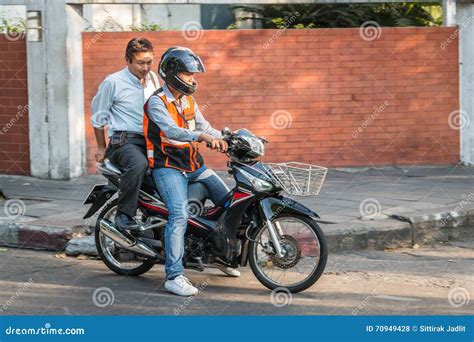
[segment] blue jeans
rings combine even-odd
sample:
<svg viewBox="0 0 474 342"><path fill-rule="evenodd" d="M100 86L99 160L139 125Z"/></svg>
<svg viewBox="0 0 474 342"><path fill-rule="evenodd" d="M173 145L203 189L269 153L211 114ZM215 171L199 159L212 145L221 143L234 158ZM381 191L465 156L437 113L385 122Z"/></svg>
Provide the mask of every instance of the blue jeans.
<svg viewBox="0 0 474 342"><path fill-rule="evenodd" d="M187 228L188 212L188 187L189 183L200 182L205 185L209 193L211 200L216 203L223 199L229 191L229 189L216 173L204 166L192 172L187 173L171 168L161 168L153 169L152 174L160 194L169 212L168 222L165 228L165 251L166 259L165 264L166 280L184 274L183 262L184 250L184 236Z"/></svg>

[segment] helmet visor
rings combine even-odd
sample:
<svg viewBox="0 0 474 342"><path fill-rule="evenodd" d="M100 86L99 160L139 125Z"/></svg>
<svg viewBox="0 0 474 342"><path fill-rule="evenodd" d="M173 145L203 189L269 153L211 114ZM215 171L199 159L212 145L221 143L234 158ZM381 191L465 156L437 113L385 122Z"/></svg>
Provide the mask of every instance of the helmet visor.
<svg viewBox="0 0 474 342"><path fill-rule="evenodd" d="M205 68L201 60L198 56L193 55L189 55L185 57L180 61L182 62L178 69L180 71L182 71L194 73L203 73L205 72Z"/></svg>

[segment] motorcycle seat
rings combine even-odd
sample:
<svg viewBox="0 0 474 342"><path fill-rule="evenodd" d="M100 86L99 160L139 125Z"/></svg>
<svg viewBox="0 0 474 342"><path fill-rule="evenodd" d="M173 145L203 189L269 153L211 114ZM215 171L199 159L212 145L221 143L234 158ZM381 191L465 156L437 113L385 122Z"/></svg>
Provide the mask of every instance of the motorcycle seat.
<svg viewBox="0 0 474 342"><path fill-rule="evenodd" d="M197 200L203 203L210 197L206 186L199 182L189 184L188 191L188 198L193 200ZM102 163L97 163L97 170L103 174L119 177L122 173L119 167L111 162L107 159ZM149 169L146 176L145 175L144 183L142 187L143 190L148 191L152 190L157 193L154 195L159 195L159 191L156 187L151 174L151 170Z"/></svg>

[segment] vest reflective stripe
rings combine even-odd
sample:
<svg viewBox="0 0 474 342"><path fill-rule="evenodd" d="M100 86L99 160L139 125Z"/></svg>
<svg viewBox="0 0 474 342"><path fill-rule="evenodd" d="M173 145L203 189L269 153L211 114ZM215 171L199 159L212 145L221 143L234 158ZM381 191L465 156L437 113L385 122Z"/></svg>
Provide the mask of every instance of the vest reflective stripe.
<svg viewBox="0 0 474 342"><path fill-rule="evenodd" d="M145 110L143 127L147 145L147 156L150 168L168 167L177 169L182 171L191 172L202 166L204 162L202 157L198 150L198 142L181 142L168 138L154 122L150 120L147 113L148 107L148 100L144 108ZM168 110L169 115L174 121L178 127L195 130L195 104L193 99L190 95L182 98L184 105L182 107L182 113L178 113L178 110L174 103L169 103L161 88L153 95L160 97ZM190 126L189 122L194 123Z"/></svg>
<svg viewBox="0 0 474 342"><path fill-rule="evenodd" d="M154 153L154 146L152 142L152 141L147 138L147 133L149 129L150 119L149 121L148 115L144 115L143 118L144 136L145 136L147 152L147 158L149 165L150 168L154 168L155 164Z"/></svg>
<svg viewBox="0 0 474 342"><path fill-rule="evenodd" d="M161 139L163 143L166 143L172 145L187 145L190 143L184 142L182 142L167 138L166 136L162 136Z"/></svg>

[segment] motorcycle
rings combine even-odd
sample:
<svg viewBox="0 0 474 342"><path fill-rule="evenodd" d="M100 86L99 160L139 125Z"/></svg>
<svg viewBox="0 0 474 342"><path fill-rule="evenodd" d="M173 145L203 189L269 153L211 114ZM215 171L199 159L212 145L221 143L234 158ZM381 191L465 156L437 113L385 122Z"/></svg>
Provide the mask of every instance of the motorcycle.
<svg viewBox="0 0 474 342"><path fill-rule="evenodd" d="M315 195L319 192L327 172L326 168L298 163L262 163L256 159L264 155L266 140L243 128L233 132L226 128L221 132L229 147L225 154L229 157L227 172L235 178L235 185L220 203L206 205L209 196L205 187L200 183L190 183L188 207L189 217L185 240L184 267L203 271L207 265L218 264L233 267L245 267L248 263L254 275L263 285L272 290L283 287L295 294L312 286L323 273L328 258L328 247L323 233L315 220L319 218L318 214L289 197L285 197L280 193L285 192L291 195ZM147 176L140 190L136 220L141 224L139 232L124 231L117 229L113 223L117 208L116 194L119 188L121 172L119 168L108 161L97 166L99 172L108 179L108 184L95 185L83 203L92 204L83 219L89 218L98 213L95 230L96 247L102 260L109 269L120 275L136 276L146 273L156 264L164 264L164 229L167 222L168 212L151 177Z"/></svg>

